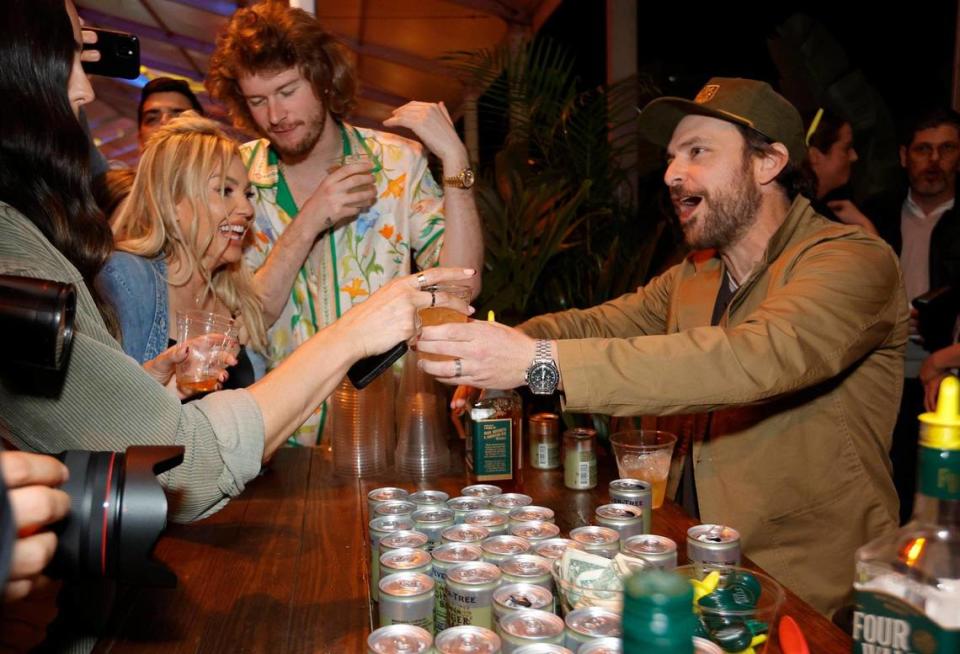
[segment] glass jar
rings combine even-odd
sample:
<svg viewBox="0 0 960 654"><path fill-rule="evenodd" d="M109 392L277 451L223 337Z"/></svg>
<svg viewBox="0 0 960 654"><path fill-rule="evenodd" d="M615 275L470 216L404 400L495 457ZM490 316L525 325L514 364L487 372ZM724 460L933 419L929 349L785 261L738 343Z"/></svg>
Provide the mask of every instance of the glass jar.
<svg viewBox="0 0 960 654"><path fill-rule="evenodd" d="M593 489L597 483L596 430L589 428L574 428L565 432L563 437L564 483L567 488L577 490Z"/></svg>

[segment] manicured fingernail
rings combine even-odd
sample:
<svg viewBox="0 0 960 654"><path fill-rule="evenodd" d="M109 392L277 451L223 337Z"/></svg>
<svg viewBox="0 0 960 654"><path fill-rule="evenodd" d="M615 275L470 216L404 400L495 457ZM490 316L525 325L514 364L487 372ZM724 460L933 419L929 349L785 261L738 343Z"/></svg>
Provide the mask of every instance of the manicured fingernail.
<svg viewBox="0 0 960 654"><path fill-rule="evenodd" d="M471 305L472 306L468 306L468 314L472 315L473 314L475 313L476 309Z"/></svg>
<svg viewBox="0 0 960 654"><path fill-rule="evenodd" d="M468 275L474 275L476 274L476 270L471 268L464 268L464 273Z"/></svg>

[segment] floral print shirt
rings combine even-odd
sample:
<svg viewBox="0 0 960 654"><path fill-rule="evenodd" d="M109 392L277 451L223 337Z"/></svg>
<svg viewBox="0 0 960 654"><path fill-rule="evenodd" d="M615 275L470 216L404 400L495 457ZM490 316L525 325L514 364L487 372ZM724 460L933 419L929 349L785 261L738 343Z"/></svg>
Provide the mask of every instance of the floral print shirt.
<svg viewBox="0 0 960 654"><path fill-rule="evenodd" d="M289 298L279 318L269 331L269 368L273 368L315 333L393 278L410 273L412 260L422 269L438 265L444 230L443 194L429 171L422 146L418 143L389 133L356 127L340 123L345 156L363 150L371 157L377 192L377 202L354 220L322 235L314 246L296 278ZM277 155L265 138L241 145L241 153L256 195L254 202L253 244L245 253L246 262L255 270L263 265L279 235L295 217L298 209L279 169ZM299 444L313 445L320 441L326 408L321 406L292 438Z"/></svg>

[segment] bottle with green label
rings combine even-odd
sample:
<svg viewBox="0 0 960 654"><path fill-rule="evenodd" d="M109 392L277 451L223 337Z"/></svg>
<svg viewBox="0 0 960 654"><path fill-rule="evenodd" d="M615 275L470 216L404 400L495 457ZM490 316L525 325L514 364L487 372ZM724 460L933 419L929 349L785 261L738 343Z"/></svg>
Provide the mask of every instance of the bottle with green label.
<svg viewBox="0 0 960 654"><path fill-rule="evenodd" d="M949 376L941 384L936 412L921 414L918 481L914 512L910 522L895 532L867 544L858 551L854 586L856 604L853 621L853 653L858 654L938 653L960 652L960 381Z"/></svg>
<svg viewBox="0 0 960 654"><path fill-rule="evenodd" d="M628 577L625 586L625 599L622 617L623 645L623 654L694 654L693 637L696 625L696 617L693 611L693 590L688 580L673 572L658 570L645 570Z"/></svg>
<svg viewBox="0 0 960 654"><path fill-rule="evenodd" d="M516 391L485 389L470 409L467 432L466 456L468 470L473 478L478 481L510 480L516 477L523 464L522 433L522 399Z"/></svg>

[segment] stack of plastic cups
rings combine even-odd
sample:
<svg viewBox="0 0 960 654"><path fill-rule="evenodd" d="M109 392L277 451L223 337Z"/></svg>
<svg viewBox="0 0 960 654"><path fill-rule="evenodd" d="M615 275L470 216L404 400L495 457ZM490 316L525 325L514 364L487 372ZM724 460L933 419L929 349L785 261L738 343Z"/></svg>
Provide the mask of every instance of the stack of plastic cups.
<svg viewBox="0 0 960 654"><path fill-rule="evenodd" d="M449 468L449 450L447 444L445 397L434 379L419 369L416 352L407 352L397 405L397 417L398 435L395 461L398 473L421 479L439 476Z"/></svg>
<svg viewBox="0 0 960 654"><path fill-rule="evenodd" d="M328 420L333 450L334 465L336 474L357 477L366 477L378 474L388 469L395 442L394 402L395 398L394 377L389 371L378 377L365 388L359 391L345 378L331 395L328 406Z"/></svg>

